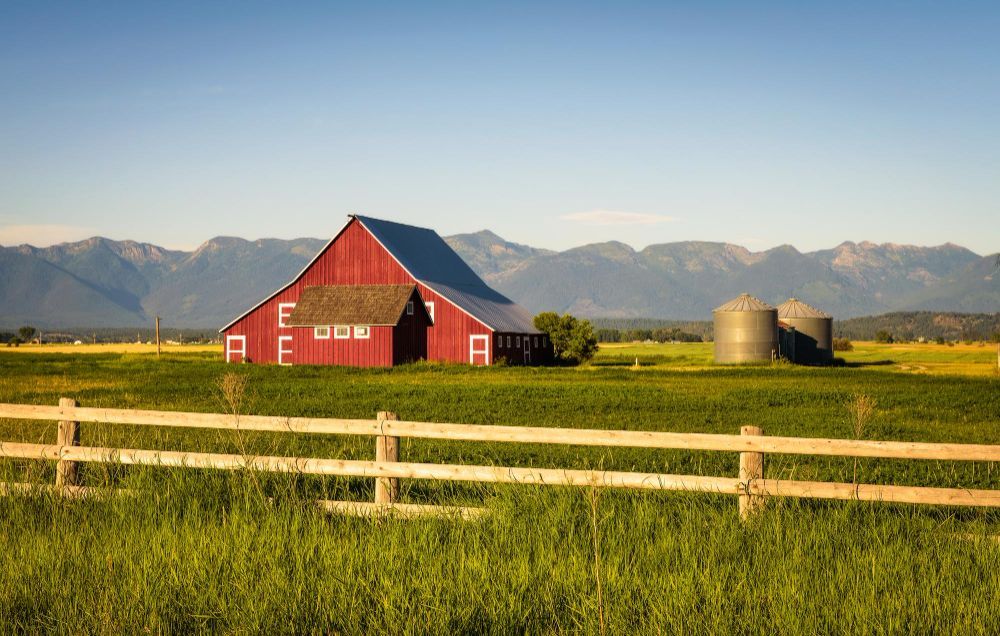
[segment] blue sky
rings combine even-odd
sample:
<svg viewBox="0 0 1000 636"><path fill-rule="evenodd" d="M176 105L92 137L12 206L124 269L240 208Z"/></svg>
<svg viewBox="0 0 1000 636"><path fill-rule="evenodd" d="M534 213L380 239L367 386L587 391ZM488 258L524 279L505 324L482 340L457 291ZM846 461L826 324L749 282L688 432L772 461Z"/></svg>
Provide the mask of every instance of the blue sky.
<svg viewBox="0 0 1000 636"><path fill-rule="evenodd" d="M188 249L217 234L260 237L330 236L352 211L432 227L444 234L490 229L510 240L556 249L614 239L636 246L690 239L735 242L756 250L789 242L804 251L832 246L844 240L932 244L952 241L984 254L1000 249L1000 9L997 3L860 2L802 3L349 3L7 2L0 5L0 243L48 243L99 234Z"/></svg>

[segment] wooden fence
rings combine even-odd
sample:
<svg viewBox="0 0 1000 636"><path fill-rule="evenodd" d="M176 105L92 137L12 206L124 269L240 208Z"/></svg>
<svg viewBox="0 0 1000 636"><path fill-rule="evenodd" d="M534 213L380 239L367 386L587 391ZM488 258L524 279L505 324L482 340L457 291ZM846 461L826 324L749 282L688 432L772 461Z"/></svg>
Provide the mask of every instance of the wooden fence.
<svg viewBox="0 0 1000 636"><path fill-rule="evenodd" d="M399 503L399 479L416 479L709 492L739 496L739 513L746 519L766 496L875 501L915 504L1000 507L1000 491L947 488L764 479L764 453L931 460L1000 461L1000 446L989 445L779 437L767 437L759 427L746 426L736 435L454 424L401 421L393 413L381 412L372 420L261 416L79 407L74 399L62 398L58 406L0 404L0 418L59 421L57 444L0 442L0 457L57 461L55 489L64 494L84 496L92 491L79 483L78 462L262 471L376 478L374 503L319 501L323 509L367 515L389 512L411 515L446 512L472 518L481 509L407 504ZM739 476L725 477L589 470L413 463L399 461L400 437L470 441L739 452ZM373 436L376 442L375 461L96 447L80 446L81 422L188 428ZM2 484L0 493L22 492L37 487L26 484Z"/></svg>

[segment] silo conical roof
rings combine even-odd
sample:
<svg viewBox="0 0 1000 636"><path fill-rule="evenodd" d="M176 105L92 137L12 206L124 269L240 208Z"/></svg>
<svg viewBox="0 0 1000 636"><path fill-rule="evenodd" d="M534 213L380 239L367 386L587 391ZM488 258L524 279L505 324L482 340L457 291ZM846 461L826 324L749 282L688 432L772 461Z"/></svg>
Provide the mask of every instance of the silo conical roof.
<svg viewBox="0 0 1000 636"><path fill-rule="evenodd" d="M742 312L765 311L774 311L774 308L757 298L752 296L748 293L744 293L739 296L721 305L713 310L713 312Z"/></svg>
<svg viewBox="0 0 1000 636"><path fill-rule="evenodd" d="M793 297L788 300L777 307L778 319L810 318L831 318L830 315L817 309L816 308Z"/></svg>

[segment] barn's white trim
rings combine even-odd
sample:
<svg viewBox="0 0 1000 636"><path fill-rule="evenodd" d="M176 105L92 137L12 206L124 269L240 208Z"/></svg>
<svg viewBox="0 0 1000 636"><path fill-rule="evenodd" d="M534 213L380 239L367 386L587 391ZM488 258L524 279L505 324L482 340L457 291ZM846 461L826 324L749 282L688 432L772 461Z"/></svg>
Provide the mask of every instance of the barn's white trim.
<svg viewBox="0 0 1000 636"><path fill-rule="evenodd" d="M334 327L334 339L350 339L351 328L350 326L338 325Z"/></svg>
<svg viewBox="0 0 1000 636"><path fill-rule="evenodd" d="M227 363L231 361L231 354L239 354L241 362L246 356L246 335L226 335L226 356L225 358ZM237 349L230 344L239 341L241 345L239 349Z"/></svg>
<svg viewBox="0 0 1000 636"><path fill-rule="evenodd" d="M329 326L314 326L314 339L321 340L325 340L330 339L330 332L331 330Z"/></svg>
<svg viewBox="0 0 1000 636"><path fill-rule="evenodd" d="M287 303L278 303L278 328L286 328L285 320L289 318L296 304L295 302ZM288 309L287 314L285 311L286 307Z"/></svg>
<svg viewBox="0 0 1000 636"><path fill-rule="evenodd" d="M414 305L413 301L408 301L406 305L406 315L413 315L414 313Z"/></svg>
<svg viewBox="0 0 1000 636"><path fill-rule="evenodd" d="M487 366L490 365L490 357L489 342L490 336L486 334L474 334L470 336L469 350L470 354L469 363L475 365L475 358L478 354L483 356L483 364ZM477 349L475 343L480 340L483 344L481 349Z"/></svg>
<svg viewBox="0 0 1000 636"><path fill-rule="evenodd" d="M353 331L355 339L370 339L370 326L354 326Z"/></svg>
<svg viewBox="0 0 1000 636"><path fill-rule="evenodd" d="M278 336L277 364L285 366L290 366L291 362L284 362L284 354L292 355L292 349L283 349L283 342L288 341L291 345L293 338L292 336Z"/></svg>

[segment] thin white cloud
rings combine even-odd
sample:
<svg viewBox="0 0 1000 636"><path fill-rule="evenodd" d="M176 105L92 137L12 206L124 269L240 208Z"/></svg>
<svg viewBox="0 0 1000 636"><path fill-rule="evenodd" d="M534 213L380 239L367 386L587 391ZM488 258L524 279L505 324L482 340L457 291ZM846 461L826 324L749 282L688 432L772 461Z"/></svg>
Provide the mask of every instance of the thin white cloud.
<svg viewBox="0 0 1000 636"><path fill-rule="evenodd" d="M592 210L588 211L566 214L559 217L561 220L596 226L627 225L650 225L673 222L678 219L666 215L606 210Z"/></svg>
<svg viewBox="0 0 1000 636"><path fill-rule="evenodd" d="M85 239L93 236L97 233L91 228L54 224L38 224L36 225L0 225L0 245L11 246L26 243L38 247L45 247L60 243Z"/></svg>

